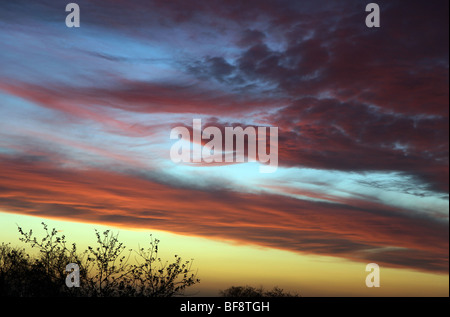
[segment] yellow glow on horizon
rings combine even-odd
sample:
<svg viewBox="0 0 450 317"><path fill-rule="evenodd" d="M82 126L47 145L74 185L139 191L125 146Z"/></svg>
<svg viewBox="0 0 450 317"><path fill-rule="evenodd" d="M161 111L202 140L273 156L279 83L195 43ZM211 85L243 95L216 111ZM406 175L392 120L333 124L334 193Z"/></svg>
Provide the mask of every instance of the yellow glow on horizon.
<svg viewBox="0 0 450 317"><path fill-rule="evenodd" d="M365 278L368 273L364 270L366 263L355 262L339 258L302 254L281 250L196 237L179 235L158 230L138 230L101 225L41 218L0 212L0 242L10 242L14 245L22 246L16 224L20 226L26 231L32 229L39 238L43 234L41 222L47 223L50 229L54 227L66 235L68 243L75 242L79 250L84 250L87 246L95 243L94 229L101 231L108 229L119 233L119 240L129 248L145 247L149 240L149 234L160 240L160 255L162 259L172 260L175 253L187 261L194 257L194 269L198 269L198 275L202 282L186 290L187 295L208 296L217 296L219 291L228 287L240 285L262 286L267 289L277 286L287 291L296 292L305 297L312 296L449 296L449 281L448 274L437 274L413 271L413 270L381 267L381 288L366 288Z"/></svg>

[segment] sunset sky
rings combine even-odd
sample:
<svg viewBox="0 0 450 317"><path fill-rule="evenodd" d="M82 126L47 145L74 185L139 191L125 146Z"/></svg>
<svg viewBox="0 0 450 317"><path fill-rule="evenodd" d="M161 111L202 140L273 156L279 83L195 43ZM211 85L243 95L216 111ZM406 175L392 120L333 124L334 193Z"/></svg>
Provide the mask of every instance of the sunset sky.
<svg viewBox="0 0 450 317"><path fill-rule="evenodd" d="M277 286L309 296L449 296L449 160L449 30L448 1L377 1L381 10L381 28L368 28L365 23L367 1L214 1L135 1L76 0L81 10L81 28L65 27L67 0L15 1L0 2L0 241L18 243L17 225L35 229L42 220L63 230L71 241L84 245L94 240L93 227L118 229L130 248L146 242L149 232L158 237L165 252L195 259L201 283L193 288L200 295L217 295L217 291L233 285ZM273 173L260 173L258 162L225 164L175 163L170 159L170 130L177 126L192 127L193 118L201 118L204 127L259 126L278 127L278 169ZM381 266L381 288L367 288L365 266L373 261Z"/></svg>

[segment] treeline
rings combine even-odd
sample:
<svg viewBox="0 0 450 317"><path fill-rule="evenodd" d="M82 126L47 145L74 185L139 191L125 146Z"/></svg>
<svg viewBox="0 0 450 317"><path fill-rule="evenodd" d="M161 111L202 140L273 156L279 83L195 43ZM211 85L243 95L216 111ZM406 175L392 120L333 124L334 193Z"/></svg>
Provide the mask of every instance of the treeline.
<svg viewBox="0 0 450 317"><path fill-rule="evenodd" d="M192 268L192 261L183 261L180 256L175 255L173 261L163 261L158 255L158 245L160 241L150 236L149 247L136 250L128 249L118 238L118 234L114 234L108 230L101 232L95 231L96 239L96 244L80 252L75 243L68 245L64 235L60 235L56 229L49 230L46 224L42 223L46 235L39 239L34 235L32 230L26 232L19 226L20 240L31 247L39 249L38 255L33 257L26 253L24 248L14 247L3 242L0 246L0 296L21 296L25 297L42 296L78 296L101 297L166 297L182 295L187 288L200 282ZM65 282L68 275L65 268L70 262L78 265L80 282L79 287L68 287ZM130 257L134 260L131 264Z"/></svg>
<svg viewBox="0 0 450 317"><path fill-rule="evenodd" d="M118 234L114 234L108 230L101 232L95 230L96 243L85 250L79 251L75 243L68 245L65 235L61 235L54 227L51 231L46 224L42 223L45 234L43 238L37 238L31 229L27 232L18 226L20 240L33 249L37 249L37 255L31 257L24 248L15 247L8 243L1 243L0 248L0 296L29 297L62 297L69 296L92 297L168 297L184 295L187 288L201 282L192 268L193 260L184 261L176 254L171 262L162 260L158 255L160 241L151 236L147 248L141 248L137 250L129 249L118 239ZM229 297L298 297L298 293L288 293L277 287L270 290L248 286L233 286L219 292L220 296ZM76 286L71 277L71 272L66 271L68 263L75 263L78 269L77 274L79 282Z"/></svg>
<svg viewBox="0 0 450 317"><path fill-rule="evenodd" d="M250 297L254 298L265 297L301 297L298 293L285 292L282 288L277 287L267 290L262 287L257 288L252 286L246 286L233 286L224 290L220 291L220 295L224 297Z"/></svg>

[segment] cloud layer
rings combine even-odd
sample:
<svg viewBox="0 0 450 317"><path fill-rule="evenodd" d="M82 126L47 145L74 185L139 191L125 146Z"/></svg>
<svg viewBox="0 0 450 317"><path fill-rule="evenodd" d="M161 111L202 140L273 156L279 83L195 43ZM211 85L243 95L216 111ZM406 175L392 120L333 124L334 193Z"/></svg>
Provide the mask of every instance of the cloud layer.
<svg viewBox="0 0 450 317"><path fill-rule="evenodd" d="M448 2L380 1L382 28L370 29L365 26L365 4L358 1L228 1L152 1L112 2L99 1L77 1L81 9L81 29L65 28L65 1L8 2L0 5L1 42L0 63L0 207L7 211L51 217L159 229L191 235L232 240L294 251L328 255L438 272L448 272L448 99ZM178 125L189 126L196 117L223 130L225 126L275 126L279 128L279 174L264 177L253 173L249 164L210 167L206 164L174 167L169 158L171 128Z"/></svg>

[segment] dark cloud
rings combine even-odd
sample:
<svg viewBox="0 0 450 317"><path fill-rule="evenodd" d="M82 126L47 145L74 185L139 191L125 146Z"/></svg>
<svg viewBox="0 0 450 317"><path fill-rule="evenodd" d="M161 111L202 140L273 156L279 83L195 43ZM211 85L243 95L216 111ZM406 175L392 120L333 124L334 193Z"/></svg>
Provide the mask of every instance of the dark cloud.
<svg viewBox="0 0 450 317"><path fill-rule="evenodd" d="M343 103L335 99L321 99L307 98L298 100L295 104L280 111L272 121L279 123L283 130L280 134L280 149L281 157L280 162L284 162L290 165L302 165L345 170L386 170L407 172L425 180L433 188L443 192L448 192L448 137L448 123L446 118L440 117L431 117L399 116L373 107L358 103Z"/></svg>
<svg viewBox="0 0 450 317"><path fill-rule="evenodd" d="M188 71L193 74L197 77L205 80L214 79L220 82L231 81L236 79L230 77L234 71L235 67L230 64L222 57L206 57L202 62L197 61L192 65L188 65Z"/></svg>
<svg viewBox="0 0 450 317"><path fill-rule="evenodd" d="M377 263L386 263L387 261L394 267L403 267L407 262L416 263L425 270L444 273L448 272L448 256L437 256L431 252L423 251L413 251L409 249L396 248L387 248L385 249L381 248L373 250L360 252L362 256L369 261Z"/></svg>
<svg viewBox="0 0 450 317"><path fill-rule="evenodd" d="M262 44L264 39L266 38L266 35L262 32L258 30L250 29L248 29L243 32L242 36L237 43L239 46L244 47L252 46Z"/></svg>

